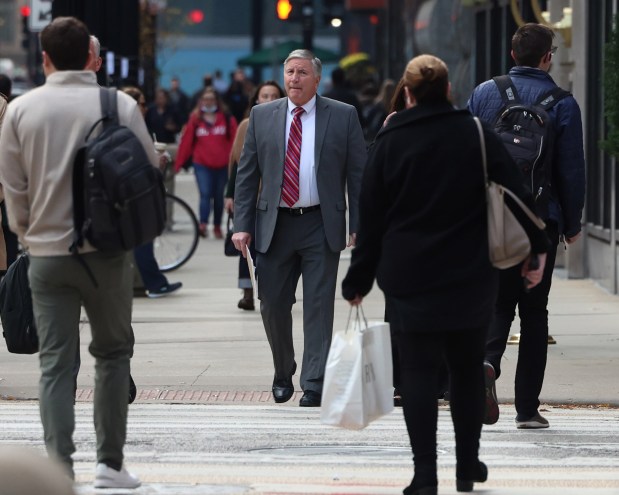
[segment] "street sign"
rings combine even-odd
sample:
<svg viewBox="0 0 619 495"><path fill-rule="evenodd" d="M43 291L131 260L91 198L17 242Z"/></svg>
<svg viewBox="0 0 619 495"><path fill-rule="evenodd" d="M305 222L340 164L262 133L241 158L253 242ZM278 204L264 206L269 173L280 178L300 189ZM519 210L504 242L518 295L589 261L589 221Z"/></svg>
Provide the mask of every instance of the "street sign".
<svg viewBox="0 0 619 495"><path fill-rule="evenodd" d="M35 32L41 31L44 27L52 21L52 0L30 0L31 12L29 18L29 27L30 31Z"/></svg>

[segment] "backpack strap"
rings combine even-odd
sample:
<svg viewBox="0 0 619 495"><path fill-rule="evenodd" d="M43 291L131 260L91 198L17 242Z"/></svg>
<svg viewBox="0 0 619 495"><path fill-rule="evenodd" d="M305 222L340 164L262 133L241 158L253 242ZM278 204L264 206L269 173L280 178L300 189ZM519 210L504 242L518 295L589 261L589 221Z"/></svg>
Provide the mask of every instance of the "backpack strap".
<svg viewBox="0 0 619 495"><path fill-rule="evenodd" d="M84 268L95 287L99 286L92 271L80 254L78 250L84 243L84 225L85 217L84 194L84 181L85 155L86 149L83 147L78 150L74 161L72 191L73 189L73 218L74 224L73 237L73 241L68 250L73 256Z"/></svg>
<svg viewBox="0 0 619 495"><path fill-rule="evenodd" d="M85 217L83 196L84 184L83 176L84 172L85 148L81 146L78 150L74 160L72 184L73 204L73 218L74 224L73 241L69 249L70 253L77 253L78 248L83 246L84 241L82 229Z"/></svg>
<svg viewBox="0 0 619 495"><path fill-rule="evenodd" d="M545 93L535 102L535 105L540 107L547 111L551 109L555 105L562 99L566 97L571 95L571 93L557 86L556 87Z"/></svg>
<svg viewBox="0 0 619 495"><path fill-rule="evenodd" d="M493 77L493 80L497 86L500 93L505 106L520 102L521 101L515 86L510 76L508 75L499 76Z"/></svg>
<svg viewBox="0 0 619 495"><path fill-rule="evenodd" d="M119 125L117 106L117 89L113 87L108 88L104 87L100 87L100 99L104 129L110 125Z"/></svg>

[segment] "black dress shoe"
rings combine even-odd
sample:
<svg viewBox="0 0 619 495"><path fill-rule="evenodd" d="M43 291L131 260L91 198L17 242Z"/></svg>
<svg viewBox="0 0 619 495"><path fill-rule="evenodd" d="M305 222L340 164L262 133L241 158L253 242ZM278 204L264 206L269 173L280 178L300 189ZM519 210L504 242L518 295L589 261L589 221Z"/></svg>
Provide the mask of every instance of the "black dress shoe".
<svg viewBox="0 0 619 495"><path fill-rule="evenodd" d="M472 475L467 477L467 479L456 479L456 488L458 492L471 492L474 486L474 482L486 482L488 475L488 471L487 467L483 462L479 461L477 471Z"/></svg>
<svg viewBox="0 0 619 495"><path fill-rule="evenodd" d="M294 376L297 366L295 361L293 364L293 369L290 377L286 379L274 379L272 387L272 394L276 403L282 403L287 402L291 398L294 393L294 388L292 380L292 374Z"/></svg>
<svg viewBox="0 0 619 495"><path fill-rule="evenodd" d="M287 402L291 398L294 393L294 387L291 379L289 380L280 380L274 383L272 387L272 392L274 399L276 403L282 403Z"/></svg>
<svg viewBox="0 0 619 495"><path fill-rule="evenodd" d="M314 391L309 390L305 391L301 399L300 398L299 406L304 407L320 407L321 403L321 394Z"/></svg>

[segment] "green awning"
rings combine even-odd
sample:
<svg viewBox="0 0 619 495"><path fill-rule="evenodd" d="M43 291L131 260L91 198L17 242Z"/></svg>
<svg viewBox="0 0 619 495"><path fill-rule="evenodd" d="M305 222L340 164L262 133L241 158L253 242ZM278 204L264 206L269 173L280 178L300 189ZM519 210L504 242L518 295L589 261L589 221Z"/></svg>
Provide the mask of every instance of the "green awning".
<svg viewBox="0 0 619 495"><path fill-rule="evenodd" d="M282 64L289 54L294 50L303 48L303 42L291 40L255 52L247 56L237 60L237 64L241 66L254 66L277 65ZM340 61L340 55L330 50L314 47L312 51L323 63L331 63Z"/></svg>

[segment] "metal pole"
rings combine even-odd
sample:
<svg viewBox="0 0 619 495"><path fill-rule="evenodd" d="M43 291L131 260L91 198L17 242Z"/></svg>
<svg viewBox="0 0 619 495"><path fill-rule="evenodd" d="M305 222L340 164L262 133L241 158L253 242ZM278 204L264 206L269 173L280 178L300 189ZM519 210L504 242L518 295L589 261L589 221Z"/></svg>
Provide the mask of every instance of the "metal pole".
<svg viewBox="0 0 619 495"><path fill-rule="evenodd" d="M303 48L310 50L314 49L313 48L314 17L313 0L304 0L302 7L302 21L303 43Z"/></svg>
<svg viewBox="0 0 619 495"><path fill-rule="evenodd" d="M251 26L252 34L252 50L254 53L258 51L262 48L263 34L263 0L255 0L251 3L252 7L252 22ZM255 84L259 84L262 79L262 66L253 66L252 71L252 78Z"/></svg>

